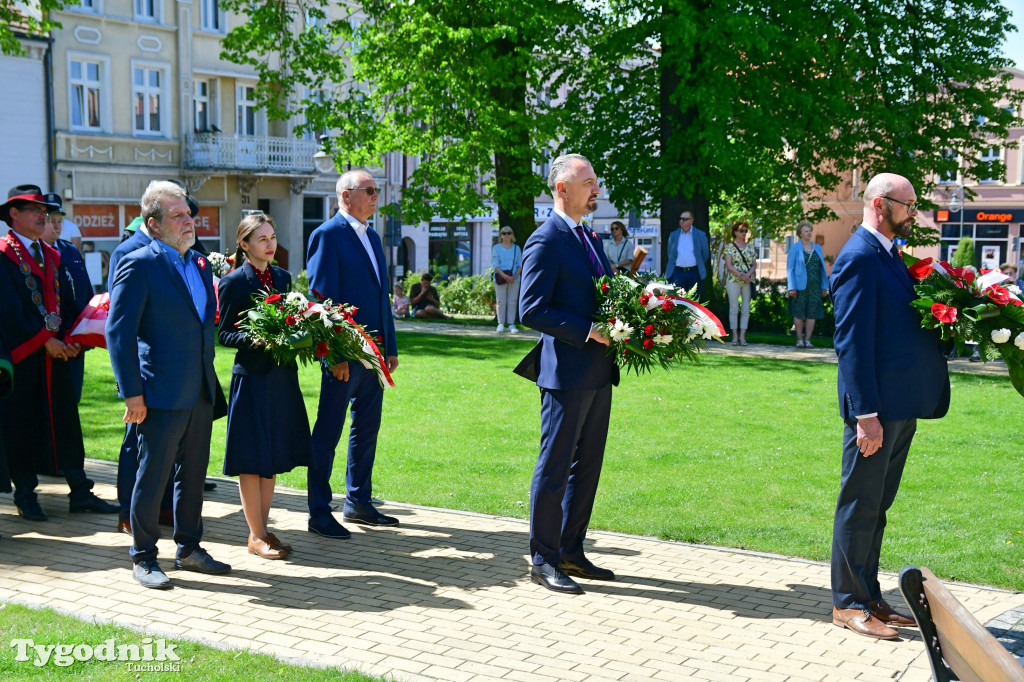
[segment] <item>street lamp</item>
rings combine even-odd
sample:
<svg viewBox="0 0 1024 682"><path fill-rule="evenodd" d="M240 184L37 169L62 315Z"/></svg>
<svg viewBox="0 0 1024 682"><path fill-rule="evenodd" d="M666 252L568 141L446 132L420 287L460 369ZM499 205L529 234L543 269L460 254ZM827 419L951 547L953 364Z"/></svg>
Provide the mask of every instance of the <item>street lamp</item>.
<svg viewBox="0 0 1024 682"><path fill-rule="evenodd" d="M960 228L958 237L963 238L964 198L964 187L961 179L957 185L950 189L951 196L948 207L949 211L955 214L959 213L960 221L959 219Z"/></svg>
<svg viewBox="0 0 1024 682"><path fill-rule="evenodd" d="M336 171L336 167L333 155L327 152L327 146L329 141L327 136L321 137L321 143L317 151L313 156L313 160L316 168L319 173L324 174L331 173Z"/></svg>

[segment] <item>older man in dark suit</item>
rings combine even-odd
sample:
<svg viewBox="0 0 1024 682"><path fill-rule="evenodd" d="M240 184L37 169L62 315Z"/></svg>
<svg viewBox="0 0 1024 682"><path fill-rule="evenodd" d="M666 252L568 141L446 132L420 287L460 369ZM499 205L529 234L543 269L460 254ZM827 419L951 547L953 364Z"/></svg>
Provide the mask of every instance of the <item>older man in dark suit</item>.
<svg viewBox="0 0 1024 682"><path fill-rule="evenodd" d="M139 467L132 495L130 520L134 541L130 551L134 564L133 577L146 588L167 588L170 582L157 563L158 517L161 497L168 478L174 475L174 539L177 545L176 568L214 574L228 573L231 566L213 559L199 544L202 537L203 484L208 463L214 397L217 384L213 366L215 299L209 262L190 249L195 240L195 230L184 190L172 182L152 181L141 199L143 217L153 242L124 256L115 273L107 326L108 347L120 396L125 399L124 422L138 424Z"/></svg>
<svg viewBox="0 0 1024 682"><path fill-rule="evenodd" d="M374 371L357 362L343 362L323 369L318 413L312 433L313 453L308 472L309 531L328 538L347 539L351 534L330 514L332 494L329 481L347 410L351 407L352 422L348 447L346 478L347 496L343 506L343 521L382 526L398 525L398 520L380 513L371 503L373 469L383 401L383 390ZM369 218L376 212L379 192L371 175L359 169L343 173L336 184L339 212L310 235L307 260L310 288L335 302L356 306L355 319L377 338L389 370L394 371L398 365L396 337L390 303L387 270L381 241L376 232L368 227Z"/></svg>
<svg viewBox="0 0 1024 682"><path fill-rule="evenodd" d="M529 237L524 249L520 308L523 324L540 332L542 339L528 357L528 375L535 377L541 396L541 445L531 487L530 532L531 580L549 589L569 593L583 593L571 576L608 580L615 579L612 571L594 566L584 555L583 543L589 523L602 465L610 414L612 385L618 383L618 369L607 353L608 338L595 328L592 320L597 311L594 278L612 272L596 234L581 223L583 215L593 213L600 190L595 172L587 159L577 153L558 157L551 166L547 182L554 199L554 214Z"/></svg>
<svg viewBox="0 0 1024 682"><path fill-rule="evenodd" d="M893 610L882 597L877 575L887 511L894 502L919 418L940 418L947 412L950 394L947 366L935 331L922 329L919 315L910 305L916 297L912 278L892 240L909 236L917 213L917 196L911 183L902 176L886 173L871 178L864 193L863 222L838 255L829 278L836 316L835 348L838 356L838 392L841 415L845 421L840 490L835 513L832 552L833 624L871 638L894 639L900 635L892 626L915 627L914 619Z"/></svg>

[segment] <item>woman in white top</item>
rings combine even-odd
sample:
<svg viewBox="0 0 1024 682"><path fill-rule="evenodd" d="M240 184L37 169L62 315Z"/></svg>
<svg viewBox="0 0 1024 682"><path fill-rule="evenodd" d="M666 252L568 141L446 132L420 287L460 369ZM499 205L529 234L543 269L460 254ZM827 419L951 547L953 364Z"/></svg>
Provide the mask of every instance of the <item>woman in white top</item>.
<svg viewBox="0 0 1024 682"><path fill-rule="evenodd" d="M630 239L625 225L619 221L611 222L611 238L603 241L603 247L614 274L624 269L628 271L633 261L634 246Z"/></svg>

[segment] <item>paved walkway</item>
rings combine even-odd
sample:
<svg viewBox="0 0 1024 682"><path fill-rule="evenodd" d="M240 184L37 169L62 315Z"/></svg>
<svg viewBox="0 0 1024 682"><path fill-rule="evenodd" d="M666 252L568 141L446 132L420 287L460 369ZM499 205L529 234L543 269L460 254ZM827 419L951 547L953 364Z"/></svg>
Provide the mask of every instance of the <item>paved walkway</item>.
<svg viewBox="0 0 1024 682"><path fill-rule="evenodd" d="M403 681L563 680L924 680L929 677L923 646L915 630L904 630L905 640L886 642L868 640L831 625L828 566L810 561L602 532L590 533L588 555L620 576L615 583L584 582L585 596L556 595L531 584L527 577L527 525L525 521L388 503L385 511L402 519L398 529L354 527L349 541L326 540L305 532L305 493L280 488L270 522L277 534L295 547L292 560L271 562L247 554L243 541L247 533L234 481L222 480L205 504L206 549L235 568L229 576L209 576L169 571L176 588L165 592L143 590L129 576L128 536L112 532L116 516L67 515L64 483L47 477L40 487L43 506L52 514L49 523L31 523L18 518L8 495L0 498L0 600L52 607L82 616L144 629L150 633L254 650L290 660L353 668ZM1023 628L1024 594L953 583L950 590L983 622L995 621L1012 636ZM101 497L114 499L115 465L89 461ZM888 600L902 605L893 574L881 576ZM159 543L165 568L172 566L173 542Z"/></svg>

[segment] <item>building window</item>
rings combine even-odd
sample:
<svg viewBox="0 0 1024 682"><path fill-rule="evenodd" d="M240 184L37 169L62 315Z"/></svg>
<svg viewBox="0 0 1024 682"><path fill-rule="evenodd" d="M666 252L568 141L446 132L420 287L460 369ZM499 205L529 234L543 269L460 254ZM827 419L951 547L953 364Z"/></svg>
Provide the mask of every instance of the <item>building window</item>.
<svg viewBox="0 0 1024 682"><path fill-rule="evenodd" d="M237 85L236 90L236 135L253 136L265 134L262 117L258 111L254 85Z"/></svg>
<svg viewBox="0 0 1024 682"><path fill-rule="evenodd" d="M219 0L201 0L201 27L203 30L223 33L225 28L225 23L224 16L219 7Z"/></svg>
<svg viewBox="0 0 1024 682"><path fill-rule="evenodd" d="M85 12L96 13L100 12L99 7L100 0L80 0L80 3L78 9Z"/></svg>
<svg viewBox="0 0 1024 682"><path fill-rule="evenodd" d="M193 106L193 125L195 133L213 132L217 133L221 132L218 126L219 120L218 109L218 81L214 79L196 79L194 83Z"/></svg>
<svg viewBox="0 0 1024 682"><path fill-rule="evenodd" d="M988 163L999 162L1001 158L1000 148L996 146L985 148L979 160L983 163ZM989 176L980 179L980 182L985 183L997 183L1002 182L1002 178L1000 177Z"/></svg>
<svg viewBox="0 0 1024 682"><path fill-rule="evenodd" d="M159 19L159 4L160 0L133 0L135 20L157 22Z"/></svg>
<svg viewBox="0 0 1024 682"><path fill-rule="evenodd" d="M163 69L135 66L133 70L133 129L136 134L159 134L163 131L161 119L162 107Z"/></svg>
<svg viewBox="0 0 1024 682"><path fill-rule="evenodd" d="M941 152L945 163L949 163L951 167L940 174L940 182L945 183L956 183L958 178L959 156L952 149L946 149Z"/></svg>
<svg viewBox="0 0 1024 682"><path fill-rule="evenodd" d="M753 245L757 253L757 259L763 261L771 261L771 240L766 238L753 238ZM793 238L792 236L787 236L786 241L786 248L787 254Z"/></svg>
<svg viewBox="0 0 1024 682"><path fill-rule="evenodd" d="M83 59L71 59L70 64L70 76L69 80L70 94L70 121L72 129L101 130L103 121L101 116L102 102L102 83L105 75L104 70L105 64L101 62Z"/></svg>

